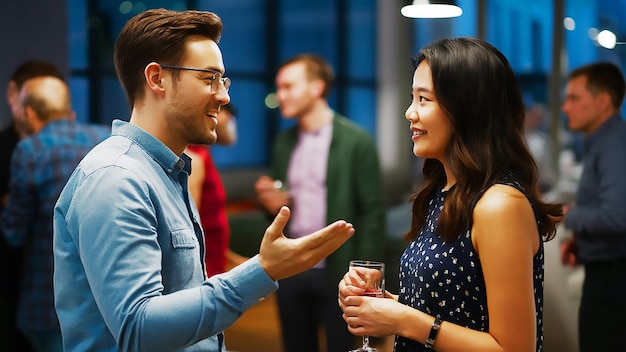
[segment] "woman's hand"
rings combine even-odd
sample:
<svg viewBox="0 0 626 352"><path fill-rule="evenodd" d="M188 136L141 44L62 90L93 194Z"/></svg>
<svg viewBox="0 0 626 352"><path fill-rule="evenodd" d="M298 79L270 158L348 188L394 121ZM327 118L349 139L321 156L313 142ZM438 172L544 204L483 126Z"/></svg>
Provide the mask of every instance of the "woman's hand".
<svg viewBox="0 0 626 352"><path fill-rule="evenodd" d="M357 270L351 270L345 274L338 287L338 303L343 312L343 319L347 322L349 331L356 336L384 336L396 334L397 328L396 324L397 318L401 316L405 306L397 302L397 296L385 291L385 298L379 298L362 296L365 290L367 280L365 272Z"/></svg>
<svg viewBox="0 0 626 352"><path fill-rule="evenodd" d="M393 299L387 298L379 298L363 296L347 296L343 301L343 319L347 322L349 331L356 336L362 336L366 335L379 337L398 334L398 322L402 321L407 306L399 303Z"/></svg>
<svg viewBox="0 0 626 352"><path fill-rule="evenodd" d="M361 296L365 291L365 285L366 283L360 275L356 271L350 270L344 275L343 279L339 282L338 289L338 304L343 311L345 307L345 301L347 297L354 296Z"/></svg>

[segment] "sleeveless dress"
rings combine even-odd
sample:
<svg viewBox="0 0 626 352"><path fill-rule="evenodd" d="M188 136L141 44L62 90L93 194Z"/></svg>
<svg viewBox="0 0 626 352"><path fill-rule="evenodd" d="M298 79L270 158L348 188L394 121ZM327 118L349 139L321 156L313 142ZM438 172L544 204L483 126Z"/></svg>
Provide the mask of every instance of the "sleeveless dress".
<svg viewBox="0 0 626 352"><path fill-rule="evenodd" d="M465 233L453 241L446 243L435 231L436 224L444 205L445 199L449 192L440 190L430 201L425 224L415 239L411 241L401 257L400 266L399 302L446 321L479 331L489 331L489 324L485 283L480 261L471 241L471 223L467 227ZM537 324L536 351L541 351L543 342L543 299L544 253L543 242L540 237L539 249L533 260L533 273L536 319ZM394 345L394 352L430 351L422 343L397 335ZM506 179L496 183L513 186L528 197L526 190L516 181ZM470 209L472 211L476 203L484 193L486 189L477 196Z"/></svg>

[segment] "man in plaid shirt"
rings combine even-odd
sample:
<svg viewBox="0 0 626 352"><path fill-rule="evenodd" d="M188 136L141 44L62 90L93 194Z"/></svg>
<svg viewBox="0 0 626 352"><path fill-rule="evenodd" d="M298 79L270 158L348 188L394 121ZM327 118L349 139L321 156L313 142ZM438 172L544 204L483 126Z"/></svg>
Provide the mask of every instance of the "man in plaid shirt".
<svg viewBox="0 0 626 352"><path fill-rule="evenodd" d="M7 244L24 248L24 261L18 308L18 326L38 351L62 351L62 340L53 300L53 250L52 245L53 231L52 220L54 206L68 178L83 157L98 143L106 138L111 132L106 128L77 123L72 107L69 89L64 81L56 77L45 76L31 79L25 82L20 92L17 117L25 128L28 137L19 142L12 156L9 195L0 219L0 229Z"/></svg>

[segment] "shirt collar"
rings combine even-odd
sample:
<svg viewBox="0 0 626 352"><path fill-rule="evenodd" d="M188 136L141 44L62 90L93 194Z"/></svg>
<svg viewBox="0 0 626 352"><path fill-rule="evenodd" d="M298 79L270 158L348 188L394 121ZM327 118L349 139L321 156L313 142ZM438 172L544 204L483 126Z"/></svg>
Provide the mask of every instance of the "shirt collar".
<svg viewBox="0 0 626 352"><path fill-rule="evenodd" d="M137 126L121 120L114 120L112 124L112 135L118 135L129 139L145 151L149 155L168 173L180 173L181 169L185 171L190 174L191 166L190 158L184 154L181 158L177 155L163 143L151 134Z"/></svg>
<svg viewBox="0 0 626 352"><path fill-rule="evenodd" d="M332 134L332 130L333 124L332 122L323 126L319 129L315 131L307 131L299 130L299 132L300 136L301 136L324 137Z"/></svg>

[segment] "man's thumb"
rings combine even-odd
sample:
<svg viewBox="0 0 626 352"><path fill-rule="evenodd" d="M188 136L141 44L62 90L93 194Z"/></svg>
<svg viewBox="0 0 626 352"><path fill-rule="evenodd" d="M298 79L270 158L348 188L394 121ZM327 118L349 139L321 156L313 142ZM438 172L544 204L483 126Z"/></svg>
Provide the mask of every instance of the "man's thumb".
<svg viewBox="0 0 626 352"><path fill-rule="evenodd" d="M266 231L270 238L277 238L281 236L288 221L290 217L290 209L286 206L282 206L275 218Z"/></svg>

